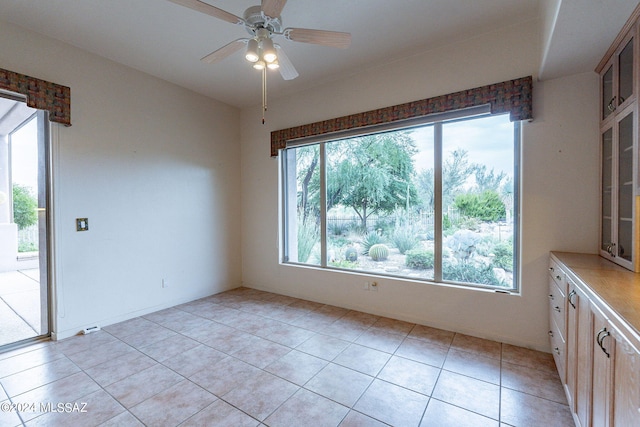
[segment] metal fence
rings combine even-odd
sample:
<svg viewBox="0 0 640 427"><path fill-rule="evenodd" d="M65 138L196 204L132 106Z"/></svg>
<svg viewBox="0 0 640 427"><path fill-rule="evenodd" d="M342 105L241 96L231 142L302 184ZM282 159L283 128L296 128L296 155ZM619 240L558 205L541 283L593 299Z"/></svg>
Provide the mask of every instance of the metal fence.
<svg viewBox="0 0 640 427"><path fill-rule="evenodd" d="M38 250L39 236L39 229L38 225L33 225L18 231L18 244L19 250L25 248L29 251L34 250Z"/></svg>
<svg viewBox="0 0 640 427"><path fill-rule="evenodd" d="M434 224L434 210L422 211L409 215L404 214L400 215L393 214L385 215L372 215L367 218L367 231L371 231L377 228L386 228L400 223L414 226L425 229L432 229ZM327 216L327 229L334 234L341 234L348 230L360 227L362 221L356 214L351 216ZM452 221L458 221L460 216L457 209L453 207L449 207L447 211L447 216Z"/></svg>

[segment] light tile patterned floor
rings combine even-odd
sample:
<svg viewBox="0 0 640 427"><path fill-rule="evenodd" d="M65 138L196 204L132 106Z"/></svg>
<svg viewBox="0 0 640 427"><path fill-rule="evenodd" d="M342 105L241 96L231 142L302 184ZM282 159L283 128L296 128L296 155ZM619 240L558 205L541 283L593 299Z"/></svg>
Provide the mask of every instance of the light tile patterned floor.
<svg viewBox="0 0 640 427"><path fill-rule="evenodd" d="M31 347L0 355L0 426L34 425L107 426L371 426L569 426L573 423L551 355L419 325L246 288L241 288L106 327L103 331ZM48 411L47 404L67 404L58 412ZM23 412L5 411L22 405Z"/></svg>

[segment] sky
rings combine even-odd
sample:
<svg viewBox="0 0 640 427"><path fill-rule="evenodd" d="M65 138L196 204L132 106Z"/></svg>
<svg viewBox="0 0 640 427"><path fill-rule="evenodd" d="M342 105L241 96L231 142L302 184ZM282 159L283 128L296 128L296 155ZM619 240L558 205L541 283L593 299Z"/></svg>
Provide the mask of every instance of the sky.
<svg viewBox="0 0 640 427"><path fill-rule="evenodd" d="M11 135L12 181L15 184L19 184L31 187L33 196L37 196L37 180L38 158L37 135L37 121L35 118Z"/></svg>
<svg viewBox="0 0 640 427"><path fill-rule="evenodd" d="M488 170L494 169L497 174L507 165L513 167L513 142L514 128L507 115L495 115L483 118L449 123L443 126L443 149L445 162L449 156L448 153L460 148L466 150L469 154L469 161L486 165ZM420 151L415 155L415 169L419 171L433 168L433 126L425 126L414 130L411 135ZM513 176L513 170L505 170L506 175Z"/></svg>

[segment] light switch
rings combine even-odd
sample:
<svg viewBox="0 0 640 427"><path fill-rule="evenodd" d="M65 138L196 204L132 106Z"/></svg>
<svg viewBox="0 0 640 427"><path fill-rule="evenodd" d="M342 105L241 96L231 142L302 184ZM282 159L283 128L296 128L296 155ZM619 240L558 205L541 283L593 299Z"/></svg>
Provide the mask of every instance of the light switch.
<svg viewBox="0 0 640 427"><path fill-rule="evenodd" d="M76 227L77 231L88 231L88 218L76 218Z"/></svg>

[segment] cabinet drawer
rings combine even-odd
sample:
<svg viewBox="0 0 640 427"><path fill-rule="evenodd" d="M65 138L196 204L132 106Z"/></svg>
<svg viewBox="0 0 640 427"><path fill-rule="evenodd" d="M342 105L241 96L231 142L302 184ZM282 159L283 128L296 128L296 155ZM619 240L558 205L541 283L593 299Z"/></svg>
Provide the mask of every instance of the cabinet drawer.
<svg viewBox="0 0 640 427"><path fill-rule="evenodd" d="M565 297L553 279L549 279L549 292L548 296L550 305L549 306L551 322L556 324L563 339L566 337L566 313L565 309L566 305Z"/></svg>
<svg viewBox="0 0 640 427"><path fill-rule="evenodd" d="M566 280L566 275L564 271L559 266L554 260L550 260L549 271L550 276L552 277L564 297L566 294L567 287Z"/></svg>
<svg viewBox="0 0 640 427"><path fill-rule="evenodd" d="M562 336L559 332L557 327L552 320L549 333L551 349L555 362L559 375L564 384L566 377L566 343Z"/></svg>

